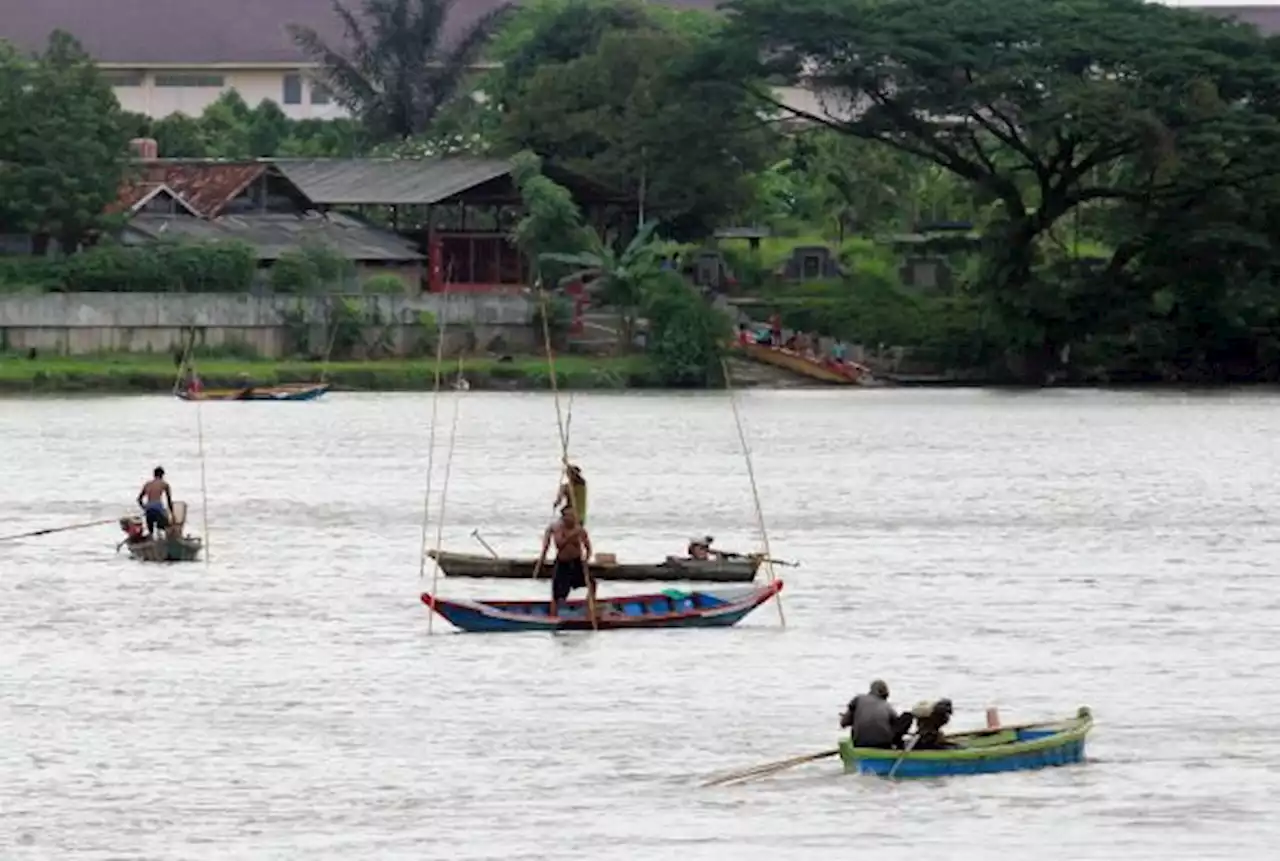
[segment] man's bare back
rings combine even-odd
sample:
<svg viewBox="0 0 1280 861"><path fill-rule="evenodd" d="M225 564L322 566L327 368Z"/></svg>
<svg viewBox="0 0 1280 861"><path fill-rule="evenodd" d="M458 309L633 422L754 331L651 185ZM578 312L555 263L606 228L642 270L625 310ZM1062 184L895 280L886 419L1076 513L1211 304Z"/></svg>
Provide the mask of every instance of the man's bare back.
<svg viewBox="0 0 1280 861"><path fill-rule="evenodd" d="M142 493L147 503L160 503L165 501L166 496L170 494L170 486L164 479L154 478L145 483L142 489Z"/></svg>

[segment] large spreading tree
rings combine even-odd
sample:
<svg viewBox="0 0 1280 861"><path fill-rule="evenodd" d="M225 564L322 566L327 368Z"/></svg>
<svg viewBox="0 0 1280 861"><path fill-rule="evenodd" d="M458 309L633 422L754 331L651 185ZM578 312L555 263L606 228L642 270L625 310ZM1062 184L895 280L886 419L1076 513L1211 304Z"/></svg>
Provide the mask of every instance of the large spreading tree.
<svg viewBox="0 0 1280 861"><path fill-rule="evenodd" d="M972 185L983 200L997 204L997 218L991 226L982 289L1007 326L1010 348L1023 372L1033 377L1056 365L1082 334L1119 312L1109 286L1139 263L1157 225L1229 189L1248 190L1280 173L1280 130L1276 109L1280 80L1275 47L1252 28L1191 11L1133 0L1060 0L1052 3L990 0L731 0L731 19L715 58L725 81L805 80L820 89L823 109L789 111L844 135L870 140L936 165ZM1151 225L1118 244L1103 270L1087 276L1046 268L1052 253L1046 242L1059 222L1087 207L1097 219L1122 211ZM765 88L748 85L762 101L787 111Z"/></svg>

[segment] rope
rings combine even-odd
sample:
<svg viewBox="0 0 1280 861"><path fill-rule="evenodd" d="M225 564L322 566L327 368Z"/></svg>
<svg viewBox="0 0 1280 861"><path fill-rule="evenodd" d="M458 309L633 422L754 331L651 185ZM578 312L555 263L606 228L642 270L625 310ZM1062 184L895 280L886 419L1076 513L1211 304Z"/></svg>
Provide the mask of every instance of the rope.
<svg viewBox="0 0 1280 861"><path fill-rule="evenodd" d="M324 383L327 379L327 374L333 349L335 344L338 331L338 324L333 321L333 305L334 301L343 301L339 295L338 297L331 297L329 301L329 339L322 365L322 369L319 382Z"/></svg>
<svg viewBox="0 0 1280 861"><path fill-rule="evenodd" d="M433 397L429 437L429 444L426 481L424 495L423 518L421 532L419 575L420 582L424 579L427 555L429 520L429 502L430 502L438 408L441 383L445 326L445 308L442 307L438 325ZM443 296L447 299L447 293Z"/></svg>
<svg viewBox="0 0 1280 861"><path fill-rule="evenodd" d="M206 474L206 462L204 444L202 414L202 403L197 399L196 409L198 445L202 507L202 524L204 555L206 570L210 564L210 536L208 524L208 504Z"/></svg>
<svg viewBox="0 0 1280 861"><path fill-rule="evenodd" d="M722 356L721 366L732 409L736 427L745 460L755 507L755 512L765 554L765 564L770 584L776 580L768 535L753 465L750 448L746 437L727 363ZM785 616L780 593L775 598L782 627L786 626Z"/></svg>
<svg viewBox="0 0 1280 861"><path fill-rule="evenodd" d="M441 491L440 511L437 521L436 546L435 547L436 555L433 561L433 568L431 594L436 596L440 568L438 559L442 546L448 488L462 400L466 390L455 392L454 408L446 459L444 479ZM428 635L433 633L433 619L436 614L432 612L428 617ZM458 359L458 374L461 375L463 368L463 357L460 352Z"/></svg>

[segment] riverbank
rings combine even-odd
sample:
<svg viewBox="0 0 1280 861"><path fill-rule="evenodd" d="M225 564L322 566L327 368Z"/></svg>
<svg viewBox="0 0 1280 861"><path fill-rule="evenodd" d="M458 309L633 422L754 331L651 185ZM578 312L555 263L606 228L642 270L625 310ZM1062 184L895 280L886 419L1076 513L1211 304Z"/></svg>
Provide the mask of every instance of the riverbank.
<svg viewBox="0 0 1280 861"><path fill-rule="evenodd" d="M172 356L165 354L126 354L122 355L26 358L0 355L0 393L151 393L172 391L178 373ZM331 362L281 361L203 357L196 364L205 387L236 387L246 376L257 385L326 380L338 391L431 391L436 383L434 359ZM566 390L611 390L660 388L658 378L647 355L616 357L563 356L555 360L557 387ZM463 372L473 390L544 390L551 387L546 358L517 357L506 360L474 357L463 361ZM457 367L456 361L448 363L446 379L451 382Z"/></svg>

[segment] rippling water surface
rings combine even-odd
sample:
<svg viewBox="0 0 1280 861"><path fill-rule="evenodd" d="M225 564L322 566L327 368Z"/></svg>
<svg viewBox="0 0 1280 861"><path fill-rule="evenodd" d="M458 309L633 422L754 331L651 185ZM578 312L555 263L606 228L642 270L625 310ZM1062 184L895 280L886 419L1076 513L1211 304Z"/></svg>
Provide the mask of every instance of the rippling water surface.
<svg viewBox="0 0 1280 861"><path fill-rule="evenodd" d="M743 394L740 401L775 555L803 562L784 574L785 629L771 604L734 630L492 636L454 634L442 620L429 633L418 564L431 411L430 395L333 395L315 404L214 404L201 407L208 509L202 504L197 407L166 398L0 399L0 533L7 534L124 514L151 467L162 462L198 533L206 510L211 564L155 566L113 554L114 525L0 544L0 858L9 859L810 859L918 859L1272 858L1280 827L1280 705L1276 578L1280 397L1262 394L1187 395L882 391ZM725 396L578 396L572 401L571 450L591 481L596 548L641 561L681 551L689 533L711 532L726 549L757 546L750 484ZM840 776L831 760L761 783L713 791L697 785L710 772L832 747L842 705L877 675L888 679L898 705L945 694L957 703L957 725L979 725L989 703L1008 721L1064 716L1087 703L1098 717L1086 767L900 785ZM440 398L431 515L444 514L444 546L479 552L472 529L507 554L535 553L555 492L559 448L551 396L468 393ZM440 580L445 595L544 596L545 585ZM445 503L440 502L455 397L462 405Z"/></svg>

